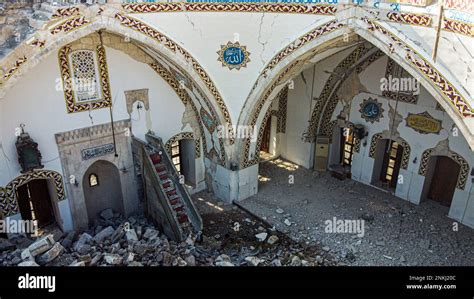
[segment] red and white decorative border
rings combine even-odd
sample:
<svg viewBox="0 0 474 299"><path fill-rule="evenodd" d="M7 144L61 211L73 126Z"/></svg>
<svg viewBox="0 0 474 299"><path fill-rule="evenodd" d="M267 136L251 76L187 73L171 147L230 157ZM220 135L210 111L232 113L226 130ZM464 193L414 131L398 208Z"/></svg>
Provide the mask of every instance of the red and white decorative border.
<svg viewBox="0 0 474 299"><path fill-rule="evenodd" d="M66 33L77 29L81 27L90 23L89 19L88 21L84 16L75 16L67 20L52 28L50 31L51 34L57 34L61 32L66 32Z"/></svg>
<svg viewBox="0 0 474 299"><path fill-rule="evenodd" d="M287 13L304 14L327 15L334 15L337 10L336 6L324 4L300 4L278 3L131 3L121 5L127 13L148 13L171 12L244 12Z"/></svg>
<svg viewBox="0 0 474 299"><path fill-rule="evenodd" d="M4 73L3 78L4 81L8 80L19 68L19 67L27 61L27 57L25 55L17 60L13 66Z"/></svg>
<svg viewBox="0 0 474 299"><path fill-rule="evenodd" d="M80 10L79 11L79 7L71 6L72 7L59 8L55 11L51 17L53 19L68 17L79 14Z"/></svg>
<svg viewBox="0 0 474 299"><path fill-rule="evenodd" d="M444 97L454 106L461 116L466 117L474 117L474 111L467 102L453 85L433 66L406 44L393 34L374 21L365 17L361 19L369 25L368 30L373 32L377 31L388 37L397 45L404 49L406 53L405 58L413 65L429 80L433 83L433 85L439 89Z"/></svg>
<svg viewBox="0 0 474 299"><path fill-rule="evenodd" d="M474 25L460 21L451 19L444 19L443 24L443 30L449 31L457 33L463 34L470 37L474 37Z"/></svg>
<svg viewBox="0 0 474 299"><path fill-rule="evenodd" d="M389 21L395 22L412 25L423 26L430 26L431 24L432 19L430 15L426 15L409 13L387 12L387 17Z"/></svg>

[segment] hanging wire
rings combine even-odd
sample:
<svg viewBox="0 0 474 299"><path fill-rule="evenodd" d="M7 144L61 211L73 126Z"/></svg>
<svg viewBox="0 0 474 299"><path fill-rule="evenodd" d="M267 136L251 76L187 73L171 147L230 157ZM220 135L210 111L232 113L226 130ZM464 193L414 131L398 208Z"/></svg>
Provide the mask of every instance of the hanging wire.
<svg viewBox="0 0 474 299"><path fill-rule="evenodd" d="M114 153L115 157L118 157L116 142L114 125L113 114L112 108L115 103L116 97L115 98L115 99L110 102L109 108L111 123L112 133L114 148ZM104 51L105 53L105 48L103 44L102 34L102 30L99 30L98 33L99 36L100 46Z"/></svg>
<svg viewBox="0 0 474 299"><path fill-rule="evenodd" d="M389 145L387 149L387 153L389 153L390 152L393 141L392 142L393 131L395 123L395 119L397 111L399 101L400 83L401 78L403 74L403 68L399 65L397 63L398 67L398 73L399 85L396 92L396 96L395 107L392 114L392 121L390 125L389 123L389 129L390 133L389 138Z"/></svg>

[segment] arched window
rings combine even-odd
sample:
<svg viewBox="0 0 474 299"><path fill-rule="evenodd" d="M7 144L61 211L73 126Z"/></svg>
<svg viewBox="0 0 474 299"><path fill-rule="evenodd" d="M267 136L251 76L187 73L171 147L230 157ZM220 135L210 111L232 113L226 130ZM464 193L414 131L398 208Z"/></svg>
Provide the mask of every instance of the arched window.
<svg viewBox="0 0 474 299"><path fill-rule="evenodd" d="M89 181L90 187L93 187L99 185L99 180L97 175L93 173L89 175Z"/></svg>

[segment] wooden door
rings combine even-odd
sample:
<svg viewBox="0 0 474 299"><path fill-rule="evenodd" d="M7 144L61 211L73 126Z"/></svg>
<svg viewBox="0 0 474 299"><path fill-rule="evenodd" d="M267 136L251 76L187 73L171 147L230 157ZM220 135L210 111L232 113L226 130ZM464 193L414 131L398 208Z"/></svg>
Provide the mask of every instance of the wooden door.
<svg viewBox="0 0 474 299"><path fill-rule="evenodd" d="M40 227L50 224L54 222L54 214L51 199L48 188L48 184L47 180L33 180L28 183L28 188L29 186L31 200L38 225Z"/></svg>
<svg viewBox="0 0 474 299"><path fill-rule="evenodd" d="M394 189L396 188L402 157L403 151L403 147L398 144L397 142L393 141L387 141L386 143L382 168L381 176L380 180L388 184L389 188Z"/></svg>
<svg viewBox="0 0 474 299"><path fill-rule="evenodd" d="M451 159L447 157L443 156L438 156L436 162L435 166L435 170L431 182L428 197L429 198L440 203L441 205L449 207L451 204L455 190L460 170L460 165Z"/></svg>
<svg viewBox="0 0 474 299"><path fill-rule="evenodd" d="M21 216L23 220L31 220L33 219L32 210L32 206L31 206L29 193L28 184L26 184L19 186L16 190L16 196L19 209Z"/></svg>
<svg viewBox="0 0 474 299"><path fill-rule="evenodd" d="M340 158L341 164L345 166L349 166L352 164L352 160L354 144L354 133L352 129L350 128L341 128L341 137L340 154Z"/></svg>
<svg viewBox="0 0 474 299"><path fill-rule="evenodd" d="M49 192L47 180L41 179L33 180L17 188L17 199L21 215L23 220L37 220L38 227L42 227L52 223L55 221L53 209Z"/></svg>
<svg viewBox="0 0 474 299"><path fill-rule="evenodd" d="M262 151L269 153L270 149L270 140L271 122L271 117L269 117L265 125L263 134L262 139L262 141L260 149Z"/></svg>

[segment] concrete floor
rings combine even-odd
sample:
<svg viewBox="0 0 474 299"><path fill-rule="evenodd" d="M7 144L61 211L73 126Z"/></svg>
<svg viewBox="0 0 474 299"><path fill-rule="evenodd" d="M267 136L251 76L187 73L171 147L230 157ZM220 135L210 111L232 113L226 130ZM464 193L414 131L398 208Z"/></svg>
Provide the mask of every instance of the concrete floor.
<svg viewBox="0 0 474 299"><path fill-rule="evenodd" d="M455 221L447 217L448 208L431 201L425 201L419 205L415 205L369 186L350 180L341 181L325 173L314 172L287 161L278 159L260 164L259 194L238 203L246 208L295 240L309 244L322 246L324 250L339 257L343 261L352 265L428 265L447 265L474 266L474 229L458 224L458 231L453 230ZM334 216L339 220L364 220L365 234L360 237L353 233L334 233L326 232L326 220L332 220ZM284 224L286 219L291 225ZM294 183L290 184L293 175Z"/></svg>

